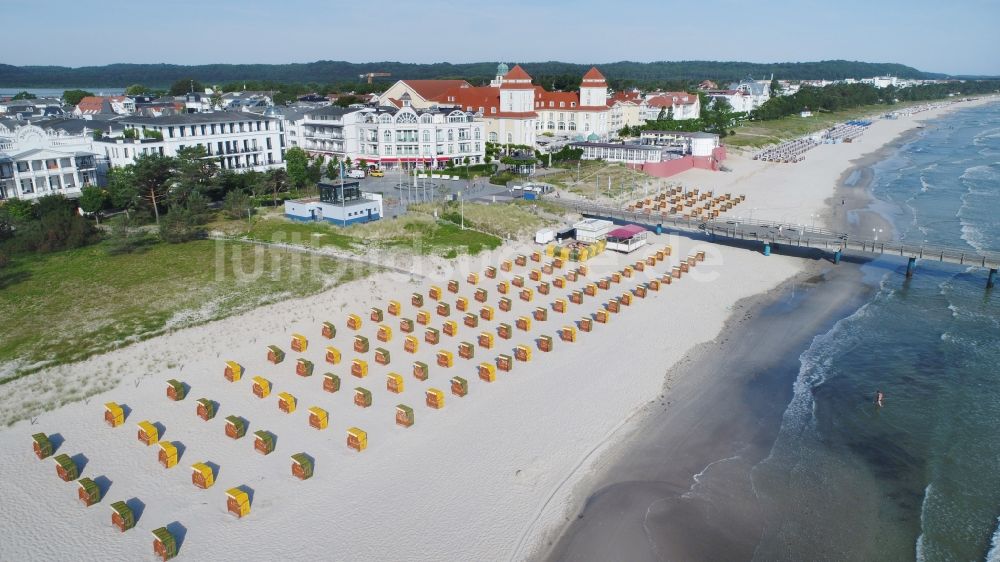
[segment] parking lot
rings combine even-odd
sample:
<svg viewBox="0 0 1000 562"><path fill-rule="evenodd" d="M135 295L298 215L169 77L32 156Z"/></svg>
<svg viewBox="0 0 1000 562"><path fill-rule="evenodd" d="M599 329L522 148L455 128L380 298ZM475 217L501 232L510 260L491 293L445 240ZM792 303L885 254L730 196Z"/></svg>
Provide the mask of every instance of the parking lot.
<svg viewBox="0 0 1000 562"><path fill-rule="evenodd" d="M440 202L457 198L460 192L464 200L489 202L510 199L510 194L506 187L493 185L488 182L488 178L484 177L473 180L447 180L439 178L415 178L411 175L403 174L399 171L387 171L382 178L368 176L360 181L362 191L382 194L384 198L384 208L386 217L392 217L404 214L409 203Z"/></svg>

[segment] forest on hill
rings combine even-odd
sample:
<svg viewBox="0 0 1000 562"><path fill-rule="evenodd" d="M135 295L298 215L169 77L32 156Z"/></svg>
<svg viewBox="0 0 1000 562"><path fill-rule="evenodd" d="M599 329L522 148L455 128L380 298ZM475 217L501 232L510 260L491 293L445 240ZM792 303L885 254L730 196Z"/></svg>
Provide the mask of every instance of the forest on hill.
<svg viewBox="0 0 1000 562"><path fill-rule="evenodd" d="M485 83L495 74L497 62L457 64L445 63L423 64L392 62L353 63L342 61L317 61L312 63L175 65L167 64L115 64L74 68L55 66L16 66L0 64L0 86L41 88L118 87L140 84L163 89L179 79L194 79L206 84L217 84L242 81L281 83L346 84L363 82L359 75L374 72L385 72L392 76L375 79L382 82L391 82L401 78L416 79L463 78L475 84ZM904 78L943 78L938 74L930 74L902 64L833 60L827 61L788 63L762 63L711 61L663 61L644 63L627 61L596 64L613 87L656 86L697 83L705 79L726 83L750 76L759 79L774 77L785 80L835 79L892 75ZM574 87L591 65L549 61L520 64L543 86Z"/></svg>

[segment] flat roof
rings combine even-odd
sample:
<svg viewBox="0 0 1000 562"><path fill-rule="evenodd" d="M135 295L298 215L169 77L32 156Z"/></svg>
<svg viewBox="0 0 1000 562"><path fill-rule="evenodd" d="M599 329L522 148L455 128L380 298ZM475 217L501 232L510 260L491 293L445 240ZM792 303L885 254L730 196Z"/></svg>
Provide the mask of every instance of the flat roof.
<svg viewBox="0 0 1000 562"><path fill-rule="evenodd" d="M123 119L119 122L127 124L150 125L180 125L228 122L248 122L260 120L271 120L272 118L257 114L241 112L208 112L204 113L188 113L155 117L131 117Z"/></svg>
<svg viewBox="0 0 1000 562"><path fill-rule="evenodd" d="M573 142L570 146L604 148L613 148L636 149L650 151L659 151L661 148L653 145L631 144L607 143L585 142Z"/></svg>

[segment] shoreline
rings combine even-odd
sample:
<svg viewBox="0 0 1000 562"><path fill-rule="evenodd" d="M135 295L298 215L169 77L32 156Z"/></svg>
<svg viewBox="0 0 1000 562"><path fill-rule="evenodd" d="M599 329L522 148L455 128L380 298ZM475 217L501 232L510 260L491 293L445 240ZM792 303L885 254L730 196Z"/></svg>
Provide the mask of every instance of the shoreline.
<svg viewBox="0 0 1000 562"><path fill-rule="evenodd" d="M668 414L647 412L633 420L626 439L613 451L607 451L578 482L570 501L576 507L574 520L568 517L562 528L544 535L536 552L542 558L556 560L599 560L603 548L612 548L616 556L623 549L631 549L628 559L641 560L648 553L627 545L651 541L645 517L642 522L643 536L627 536L620 528L631 522L625 513L636 503L648 505L642 510L649 516L655 506L647 500L649 495L666 494L656 501L669 503L670 493L680 491L685 483L692 486L683 493L691 493L716 463L733 463L746 453L703 455L701 469L697 469L697 463L655 482L649 480L641 493L628 488L643 488L634 481L636 475L661 474L633 459L644 454L642 443L653 449L681 448L674 441L689 442L694 437L673 435L659 428L667 424ZM921 123L972 105L952 104L927 115L916 114L912 124L874 150L848 161L841 171L825 204L824 218L830 226L852 235L862 236L873 228L882 229L890 236L896 235L889 219L871 207L877 202L871 191L875 165L885 160L921 133ZM798 355L809 346L812 337L825 333L837 321L851 314L875 291L857 265L853 288L839 286L842 307L827 317L823 329L808 330L809 339L797 349L793 346L786 351L797 366L775 389L783 398L774 418L767 449L774 440L798 370ZM756 315L763 314L776 304L766 294L740 302L747 316L737 318L737 310L727 319L725 327L716 340L719 354L727 354L740 345L740 335L733 332L747 319L752 327ZM689 534L706 530L689 523L688 515L674 514L671 524L686 529L686 533L677 532L677 545L657 545L659 549L649 559L712 559L728 552L724 548L710 553L693 551ZM725 361L699 355L702 344L672 367L665 378L665 394L670 388L673 377L696 363L702 371L706 359L710 370ZM786 281L778 291L787 292L802 279L831 273L833 268L810 264L793 280ZM731 530L724 525L716 528L712 540L731 538ZM665 433L664 439L655 443L640 435L645 432ZM632 494L632 501L607 498L616 494ZM743 501L744 509L752 509L752 502L744 489ZM979 100L976 105L997 102L993 97ZM743 544L748 544L755 535L751 532L744 535ZM605 529L612 525L619 530L610 537ZM736 380L718 381L739 387L738 376ZM744 404L728 404L732 408L749 408ZM728 486L740 478L731 474ZM701 407L714 408L714 404L706 401ZM799 318L803 325L814 319ZM696 424L687 429L692 433L698 429ZM729 431L739 431L742 427L735 425ZM855 260L861 265L873 260Z"/></svg>
<svg viewBox="0 0 1000 562"><path fill-rule="evenodd" d="M270 305L239 316L183 330L68 366L53 369L9 388L7 400L41 400L58 384L83 385L92 378L105 387L95 395L0 430L0 446L15 452L0 459L0 472L23 475L24 482L0 507L5 535L0 558L16 559L36 550L28 528L44 528L50 533L49 554L72 552L83 558L95 556L90 540L109 531L105 521L77 503L67 510L70 488L57 483L24 446L33 431L58 432L67 440L59 452L86 454L85 476L105 476L114 483L107 501L139 496L148 506L139 526L146 531L174 520L191 530L181 553L194 558L222 557L273 558L285 555L282 544L261 545L258 535L309 536L332 527L352 530L327 543L300 541L297 556L395 558L402 552L446 553L460 559L535 557L543 540L564 528L586 479L610 463L639 432L639 421L660 412L684 411L702 424L722 423L711 415L722 404L740 405L739 394L701 401L725 386L706 384L704 378L682 375L700 351L698 368L730 349L737 336L719 337L752 307L773 307L775 330L784 329L776 317L795 312L782 299L802 299L803 287L828 286L822 276L843 277L843 287L858 287L849 266L828 274L832 266L664 235L650 235L652 246L674 245L674 259L703 249L709 259L679 282L654 294L573 343L564 343L486 384L477 379L475 365L496 355L481 349L473 361L460 360L452 371L435 371L427 384L408 377L412 358L434 363L431 345L412 356L402 351L401 334L390 344L395 369L407 376L405 393L393 395L384 388L385 369L375 369L364 383L344 375L344 386L363 384L374 391L376 407L361 410L351 404L350 390L331 395L316 391L317 378L295 377L286 363L275 369L261 354L266 343L287 348L290 332L309 334L309 356L319 369L346 374L343 366L325 366L318 323L331 319L348 339L343 317L398 298L412 317L408 294L482 268L505 255L538 247L514 243L472 258L445 263L430 278L414 279L394 273L381 274L313 296ZM816 176L842 163L844 153L868 147L839 145L816 148L819 168L746 165L747 174L759 176L746 187L755 203L781 214L790 206L817 209L830 195L822 181L801 184L811 187L774 194L772 187L783 179ZM277 454L261 458L244 442L221 438L218 420L206 423L194 417L190 401L175 404L163 398L163 382L176 377L192 385L192 399L203 395L221 402L220 419L231 414L249 417L252 432L264 427L280 435ZM193 492L184 466L165 473L135 440L131 425L144 418L165 423L168 439L184 442L182 465L207 459L225 466L217 487L205 493ZM301 399L300 412L289 416L251 396L244 383L226 383L220 375L223 360L238 359L252 376L262 374ZM225 514L222 489L241 484L254 486L254 513L237 524ZM446 390L451 375L469 378L469 397L449 397L441 412L423 409L423 391L429 384ZM147 533L131 533L121 539L99 540L101 554L129 559L148 550ZM307 483L290 480L287 455L304 450L317 458L317 475ZM647 248L627 257L605 253L590 263L593 280L649 254ZM125 402L133 412L122 431L105 428L99 414L106 401ZM345 450L342 431L355 424L369 431L371 448L361 455ZM330 408L331 429L319 433L304 426L303 411L314 404ZM418 406L416 426L400 429L389 417L396 401ZM542 333L552 334L563 323L557 317L497 347L529 342ZM816 311L836 308L853 295L830 289L822 300L810 300ZM710 183L694 173L689 179L711 190L724 180L743 181L745 175L715 176ZM727 356L737 370L743 368L743 356L763 356L751 346ZM687 481L707 467L692 456ZM587 299L579 312L595 312L602 298ZM534 305L515 300L513 314L528 314ZM773 342L777 346L806 335L799 330ZM753 402L766 409L775 404L766 393ZM379 528L357 528L362 520L380 520ZM375 340L374 326L366 320L363 333ZM462 281L461 294L472 300L472 288ZM462 328L462 339L473 339L478 331ZM765 427L750 440L767 441ZM762 385L779 391L781 380ZM485 284L495 305L493 284ZM444 340L452 350L458 340Z"/></svg>

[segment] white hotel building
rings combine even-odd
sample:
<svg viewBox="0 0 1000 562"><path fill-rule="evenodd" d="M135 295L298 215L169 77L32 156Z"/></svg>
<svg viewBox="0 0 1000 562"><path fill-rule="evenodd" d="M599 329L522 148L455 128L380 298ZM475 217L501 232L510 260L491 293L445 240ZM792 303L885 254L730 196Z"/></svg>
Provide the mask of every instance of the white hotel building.
<svg viewBox="0 0 1000 562"><path fill-rule="evenodd" d="M25 122L0 120L0 200L13 198L34 199L47 195L58 194L70 197L77 197L84 186L97 184L106 164L91 150L92 132L85 129L69 132L59 129L45 128Z"/></svg>
<svg viewBox="0 0 1000 562"><path fill-rule="evenodd" d="M122 136L106 137L94 142L94 150L106 156L113 166L124 166L132 163L137 156L144 154L157 154L174 157L180 149L193 146L203 146L209 156L217 158L221 169L263 171L284 167L283 137L279 119L243 112L209 112L153 117L130 117L119 119L118 124L125 129L134 129L137 133L137 139L127 139ZM154 136L149 136L143 131L151 131ZM161 140L156 134L163 135Z"/></svg>

